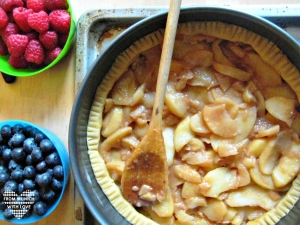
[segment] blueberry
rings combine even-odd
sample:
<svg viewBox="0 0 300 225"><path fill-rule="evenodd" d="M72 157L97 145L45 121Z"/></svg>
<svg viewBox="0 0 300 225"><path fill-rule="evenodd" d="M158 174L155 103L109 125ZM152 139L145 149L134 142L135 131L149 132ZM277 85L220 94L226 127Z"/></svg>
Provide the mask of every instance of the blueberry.
<svg viewBox="0 0 300 225"><path fill-rule="evenodd" d="M8 172L8 171L7 167L4 165L0 165L0 173L3 173L1 172L6 173Z"/></svg>
<svg viewBox="0 0 300 225"><path fill-rule="evenodd" d="M30 131L29 136L34 138L36 134L36 133L41 132L36 128L32 128Z"/></svg>
<svg viewBox="0 0 300 225"><path fill-rule="evenodd" d="M35 182L38 186L39 181L41 177L41 174L36 174L35 178Z"/></svg>
<svg viewBox="0 0 300 225"><path fill-rule="evenodd" d="M35 203L33 207L33 211L38 215L41 216L45 214L48 208L46 203L43 201L39 201Z"/></svg>
<svg viewBox="0 0 300 225"><path fill-rule="evenodd" d="M12 145L13 140L11 137L7 142L7 148L8 146L11 150L13 147L13 143Z"/></svg>
<svg viewBox="0 0 300 225"><path fill-rule="evenodd" d="M37 147L37 144L35 142L33 137L28 137L30 138L26 138L23 143L23 145L24 151L28 154L30 154L31 153L33 149Z"/></svg>
<svg viewBox="0 0 300 225"><path fill-rule="evenodd" d="M31 155L30 154L26 156L25 163L27 165L32 165L33 163Z"/></svg>
<svg viewBox="0 0 300 225"><path fill-rule="evenodd" d="M2 153L2 156L5 162L6 160L7 162L12 159L12 153L11 149L7 148L5 149L4 149Z"/></svg>
<svg viewBox="0 0 300 225"><path fill-rule="evenodd" d="M35 166L29 165L25 167L24 170L24 178L29 179L34 179L36 175L36 171L34 167Z"/></svg>
<svg viewBox="0 0 300 225"><path fill-rule="evenodd" d="M56 199L56 195L54 191L50 188L41 188L39 192L40 194L40 198L48 204L50 205L54 203Z"/></svg>
<svg viewBox="0 0 300 225"><path fill-rule="evenodd" d="M3 152L6 147L5 145L0 145L0 159L3 155ZM1 134L0 136L0 143L1 141Z"/></svg>
<svg viewBox="0 0 300 225"><path fill-rule="evenodd" d="M0 166L2 166L6 167L7 163L8 162L4 161L4 160L1 156L0 159Z"/></svg>
<svg viewBox="0 0 300 225"><path fill-rule="evenodd" d="M12 157L15 161L20 162L20 161L24 161L25 157L26 159L26 154L23 148L24 147L16 147L18 148L14 148L12 151Z"/></svg>
<svg viewBox="0 0 300 225"><path fill-rule="evenodd" d="M18 185L18 189L17 192L19 195L23 193L24 189L25 191L23 183L19 183Z"/></svg>
<svg viewBox="0 0 300 225"><path fill-rule="evenodd" d="M29 179L24 179L23 181L24 189L27 190L34 190L36 185L35 186L35 182L33 180Z"/></svg>
<svg viewBox="0 0 300 225"><path fill-rule="evenodd" d="M14 147L19 147L23 146L23 143L26 138L24 134L22 133L16 133L12 136L11 141L11 145Z"/></svg>
<svg viewBox="0 0 300 225"><path fill-rule="evenodd" d="M53 178L53 169L49 168L48 168L46 172L49 173Z"/></svg>
<svg viewBox="0 0 300 225"><path fill-rule="evenodd" d="M8 139L7 140L11 138L12 134L11 127L10 125L4 125L5 126L2 126L1 131L1 135L4 139Z"/></svg>
<svg viewBox="0 0 300 225"><path fill-rule="evenodd" d="M11 209L7 208L4 210L4 211L3 215L5 219L9 220L14 218L14 216Z"/></svg>
<svg viewBox="0 0 300 225"><path fill-rule="evenodd" d="M46 164L51 168L55 167L56 165L60 165L61 163L60 157L59 156L57 152L56 151L50 154L45 157Z"/></svg>
<svg viewBox="0 0 300 225"><path fill-rule="evenodd" d="M0 133L0 144L4 144L4 139L1 134L1 131Z"/></svg>
<svg viewBox="0 0 300 225"><path fill-rule="evenodd" d="M6 182L4 186L4 192L9 191L17 192L18 188L18 183L16 181L10 180Z"/></svg>
<svg viewBox="0 0 300 225"><path fill-rule="evenodd" d="M22 169L22 165L17 162L13 159L11 159L8 164L8 168L11 172L12 171L16 169Z"/></svg>
<svg viewBox="0 0 300 225"><path fill-rule="evenodd" d="M29 137L32 129L35 129L32 127L33 126L27 125L23 128L23 132L26 137Z"/></svg>
<svg viewBox="0 0 300 225"><path fill-rule="evenodd" d="M58 165L54 167L53 170L53 175L56 179L61 180L64 178L64 173L62 165Z"/></svg>
<svg viewBox="0 0 300 225"><path fill-rule="evenodd" d="M41 132L37 132L35 135L34 139L37 144L41 144L40 143L45 137L45 135Z"/></svg>
<svg viewBox="0 0 300 225"><path fill-rule="evenodd" d="M22 169L18 168L14 170L13 170L11 174L11 179L17 182L21 182L23 181L23 177L24 171Z"/></svg>
<svg viewBox="0 0 300 225"><path fill-rule="evenodd" d="M13 135L14 134L20 132L22 132L24 127L22 124L16 124L14 125L13 125L11 129Z"/></svg>
<svg viewBox="0 0 300 225"><path fill-rule="evenodd" d="M42 173L46 172L48 168L46 163L44 160L40 162L36 165L36 170L38 173Z"/></svg>
<svg viewBox="0 0 300 225"><path fill-rule="evenodd" d="M63 181L58 180L54 178L53 178L51 183L51 187L54 191L59 192L62 190L63 186Z"/></svg>
<svg viewBox="0 0 300 225"><path fill-rule="evenodd" d="M8 180L10 179L9 175L5 172L0 172L0 187L3 187Z"/></svg>
<svg viewBox="0 0 300 225"><path fill-rule="evenodd" d="M0 189L0 196L4 197L3 196L4 192L4 187L3 187L1 188Z"/></svg>
<svg viewBox="0 0 300 225"><path fill-rule="evenodd" d="M40 199L40 195L38 190L34 189L35 190L32 190L33 195L34 203L38 202Z"/></svg>
<svg viewBox="0 0 300 225"><path fill-rule="evenodd" d="M52 179L51 175L48 173L46 172L44 173L39 176L38 175L37 182L40 187L46 187L50 186Z"/></svg>
<svg viewBox="0 0 300 225"><path fill-rule="evenodd" d="M37 147L33 149L31 153L32 161L37 163L43 160L43 157L42 152L39 147Z"/></svg>
<svg viewBox="0 0 300 225"><path fill-rule="evenodd" d="M7 208L7 207L4 201L1 201L0 204L0 210L3 211Z"/></svg>
<svg viewBox="0 0 300 225"><path fill-rule="evenodd" d="M43 153L48 154L52 153L55 149L55 148L52 142L48 139L43 139L40 143L40 147Z"/></svg>

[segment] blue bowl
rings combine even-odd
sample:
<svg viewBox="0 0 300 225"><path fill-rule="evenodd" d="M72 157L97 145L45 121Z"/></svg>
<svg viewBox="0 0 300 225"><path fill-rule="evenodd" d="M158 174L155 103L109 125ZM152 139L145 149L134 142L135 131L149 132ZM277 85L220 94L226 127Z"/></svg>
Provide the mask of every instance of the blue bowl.
<svg viewBox="0 0 300 225"><path fill-rule="evenodd" d="M50 140L51 140L57 151L60 157L62 163L64 175L63 186L62 190L59 197L57 198L56 202L51 205L43 216L39 216L34 213L30 216L26 218L21 218L19 219L15 217L14 218L9 220L5 219L2 211L0 211L0 220L1 220L15 224L25 224L34 223L38 221L43 219L52 213L60 203L63 196L69 179L70 173L70 162L68 152L62 141L53 133L50 131L46 129L25 121L19 120L6 120L0 122L0 128L5 125L8 125L13 126L17 124L20 124L24 126L33 126L31 127L36 128L40 131Z"/></svg>

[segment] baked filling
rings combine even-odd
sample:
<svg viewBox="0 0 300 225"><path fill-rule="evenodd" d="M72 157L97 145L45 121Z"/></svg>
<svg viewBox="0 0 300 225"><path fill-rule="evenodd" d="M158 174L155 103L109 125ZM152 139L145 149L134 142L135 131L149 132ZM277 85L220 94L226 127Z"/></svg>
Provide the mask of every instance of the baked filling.
<svg viewBox="0 0 300 225"><path fill-rule="evenodd" d="M300 196L299 176L300 164L300 116L296 109L299 103L299 72L276 46L266 39L243 28L219 22L192 22L179 24L175 44L165 102L163 118L163 133L169 170L169 187L166 199L152 206L135 208L121 196L120 183L126 161L144 136L150 120L155 92L155 88L163 37L163 30L159 30L141 39L120 55L98 88L90 114L88 129L88 149L95 176L102 189L115 208L132 224L192 224L275 224L291 209ZM151 188L146 184L138 191L141 199L152 200Z"/></svg>

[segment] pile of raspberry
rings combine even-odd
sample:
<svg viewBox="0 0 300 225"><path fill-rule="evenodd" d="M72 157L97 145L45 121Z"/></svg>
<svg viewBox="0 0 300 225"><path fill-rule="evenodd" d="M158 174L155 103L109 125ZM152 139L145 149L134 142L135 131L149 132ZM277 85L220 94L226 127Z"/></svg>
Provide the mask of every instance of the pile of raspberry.
<svg viewBox="0 0 300 225"><path fill-rule="evenodd" d="M23 69L30 68L37 69L45 67L49 64L59 55L67 40L70 29L71 20L70 15L67 11L69 7L67 0L0 0L0 55L9 55L9 62L15 69Z"/></svg>

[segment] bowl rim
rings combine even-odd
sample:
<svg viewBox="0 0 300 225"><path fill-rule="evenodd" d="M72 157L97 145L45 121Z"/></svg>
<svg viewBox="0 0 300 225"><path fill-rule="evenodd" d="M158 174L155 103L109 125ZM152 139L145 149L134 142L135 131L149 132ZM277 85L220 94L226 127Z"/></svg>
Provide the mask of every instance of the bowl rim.
<svg viewBox="0 0 300 225"><path fill-rule="evenodd" d="M26 126L28 125L38 129L39 130L46 135L47 138L49 138L56 148L59 155L61 159L62 164L64 173L63 187L60 195L56 202L49 207L47 211L43 216L39 216L34 214L27 218L23 218L19 219L18 218L14 218L10 220L5 219L2 212L0 210L0 220L13 223L16 224L27 224L36 222L41 220L45 218L51 214L57 207L61 201L64 195L65 191L67 187L70 176L70 162L68 152L65 146L61 140L51 131L47 129L29 122L22 120L2 120L4 121L0 121L0 128L4 125L8 125L12 126L16 124L23 124L21 125Z"/></svg>
<svg viewBox="0 0 300 225"><path fill-rule="evenodd" d="M70 13L70 29L68 37L66 42L61 52L57 58L52 62L48 65L40 69L34 69L30 68L26 69L16 69L11 66L8 62L9 54L4 56L0 56L0 72L2 72L8 75L11 75L19 77L26 77L36 75L41 73L56 65L59 61L65 57L71 48L72 46L76 30L76 24L74 20L74 13L71 7L70 0L67 0L69 7L66 11Z"/></svg>
<svg viewBox="0 0 300 225"><path fill-rule="evenodd" d="M89 160L87 149L86 135L88 119L88 115L96 90L104 76L118 55L127 48L136 40L145 35L165 26L167 16L167 12L163 12L148 17L138 22L127 29L110 44L109 48L105 49L101 55L96 59L89 69L77 94L73 107L70 120L69 133L69 143L72 173L73 173L76 185L89 211L92 215L99 223L104 225L115 224L131 224L125 220L121 220L122 216L113 208L104 195L94 176ZM209 6L205 7L199 6L193 7L182 7L179 17L179 23L195 20L196 21L220 21L244 27L269 39L281 49L288 57L293 64L300 70L300 62L296 59L300 54L300 47L297 41L290 35L275 24L264 18L236 10L217 6ZM281 220L286 221L294 222L295 214L288 218L286 217ZM107 214L108 211L107 206L112 214Z"/></svg>

